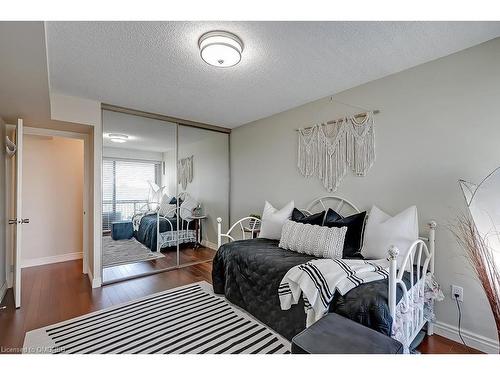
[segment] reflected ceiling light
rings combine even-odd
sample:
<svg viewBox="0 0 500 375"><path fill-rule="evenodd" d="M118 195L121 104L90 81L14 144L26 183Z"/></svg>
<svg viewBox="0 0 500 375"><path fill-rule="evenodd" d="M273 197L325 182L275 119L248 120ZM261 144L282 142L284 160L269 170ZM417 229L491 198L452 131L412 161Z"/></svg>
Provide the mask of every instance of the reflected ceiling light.
<svg viewBox="0 0 500 375"><path fill-rule="evenodd" d="M230 67L239 63L241 59L241 54L243 50L243 43L239 37L234 34L224 31L212 31L206 33L201 36L198 42L201 58L210 65L218 67Z"/></svg>
<svg viewBox="0 0 500 375"><path fill-rule="evenodd" d="M128 139L129 138L127 135L118 133L111 133L109 134L108 135L109 140L116 143L125 143Z"/></svg>

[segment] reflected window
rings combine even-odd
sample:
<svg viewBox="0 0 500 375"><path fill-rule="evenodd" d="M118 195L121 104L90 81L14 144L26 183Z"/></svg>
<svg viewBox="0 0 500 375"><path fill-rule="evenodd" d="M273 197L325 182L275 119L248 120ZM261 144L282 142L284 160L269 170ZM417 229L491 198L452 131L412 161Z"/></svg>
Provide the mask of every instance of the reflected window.
<svg viewBox="0 0 500 375"><path fill-rule="evenodd" d="M150 189L149 181L157 184L161 184L161 164L157 162L138 161L134 160L103 158L103 232L109 232L111 229L111 223L122 220L130 220L135 213L144 211L148 201L148 196Z"/></svg>

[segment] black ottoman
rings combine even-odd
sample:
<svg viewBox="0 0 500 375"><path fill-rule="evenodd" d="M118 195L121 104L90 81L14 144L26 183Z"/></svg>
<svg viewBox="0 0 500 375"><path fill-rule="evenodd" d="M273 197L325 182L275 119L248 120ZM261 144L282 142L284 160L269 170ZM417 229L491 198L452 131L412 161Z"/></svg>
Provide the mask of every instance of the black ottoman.
<svg viewBox="0 0 500 375"><path fill-rule="evenodd" d="M403 353L403 347L402 343L374 330L334 313L330 313L311 326L295 336L292 340L292 354L399 354Z"/></svg>

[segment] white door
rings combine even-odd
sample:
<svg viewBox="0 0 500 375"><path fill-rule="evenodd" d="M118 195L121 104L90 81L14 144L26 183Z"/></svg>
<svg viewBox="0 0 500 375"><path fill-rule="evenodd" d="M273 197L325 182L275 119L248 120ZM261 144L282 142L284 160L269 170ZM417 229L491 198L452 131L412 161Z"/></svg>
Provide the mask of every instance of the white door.
<svg viewBox="0 0 500 375"><path fill-rule="evenodd" d="M19 118L16 128L15 141L16 145L15 162L15 181L15 202L14 206L15 210L15 217L10 219L8 223L15 226L14 234L13 253L14 272L13 287L16 308L21 307L21 271L22 229L22 224L30 221L22 218L22 177L23 133L23 120Z"/></svg>

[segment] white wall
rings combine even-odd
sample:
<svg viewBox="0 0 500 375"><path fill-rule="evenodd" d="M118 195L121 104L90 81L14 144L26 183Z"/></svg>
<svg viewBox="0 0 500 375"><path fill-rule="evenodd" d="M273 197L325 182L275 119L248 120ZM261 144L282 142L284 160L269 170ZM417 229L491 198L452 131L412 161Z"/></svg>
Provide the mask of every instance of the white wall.
<svg viewBox="0 0 500 375"><path fill-rule="evenodd" d="M30 218L30 224L23 227L23 239L22 266L29 266L73 259L82 258L83 222L83 189L84 147L83 140L55 137L24 135L23 167L23 217Z"/></svg>
<svg viewBox="0 0 500 375"><path fill-rule="evenodd" d="M418 206L421 231L429 220L434 219L440 224L437 231L436 275L446 295L446 300L437 304L438 321L445 323L439 332L456 338L454 328L457 324L457 307L450 297L450 284L464 286L463 328L473 336L469 343L476 344L482 340L486 346L496 342L496 332L491 312L483 291L473 274L467 261L447 228L459 212L466 208L456 181L461 178L477 183L500 164L500 111L500 38L478 46L343 92L334 97L339 101L382 111L376 118L376 162L366 177L347 176L336 193L351 200L363 209L369 209L373 203L390 213L396 213L414 203ZM303 207L314 198L327 194L316 178L307 179L300 176L296 167L297 135L294 129L333 119L356 110L343 105L332 103L325 98L237 128L231 133L231 216L233 221L254 211L261 211L266 199L279 206L294 198L298 207ZM289 90L300 90L299 86Z"/></svg>
<svg viewBox="0 0 500 375"><path fill-rule="evenodd" d="M169 196L175 196L176 194L177 169L176 162L176 150L170 150L162 153L162 159L165 166L164 171L162 167L162 186L166 186L166 191Z"/></svg>
<svg viewBox="0 0 500 375"><path fill-rule="evenodd" d="M90 169L89 182L91 187L89 199L92 207L87 218L91 224L89 234L89 257L88 262L89 266L88 273L93 288L100 287L102 282L101 271L101 246L102 224L102 197L101 193L102 185L102 121L101 102L55 93L51 93L50 97L51 113L51 118L54 120L84 124L92 126L90 145Z"/></svg>
<svg viewBox="0 0 500 375"><path fill-rule="evenodd" d="M222 217L225 228L228 224L229 204L228 206L229 186L229 148L228 135L221 133L189 127L179 126L179 139L202 139L195 142L179 142L178 150L179 160L186 157L193 155L193 181L187 185L186 192L195 199L202 205L204 212L207 217L202 223L204 240L208 240L212 244L217 244L217 217ZM179 183L178 189L179 193L183 191L182 187Z"/></svg>

